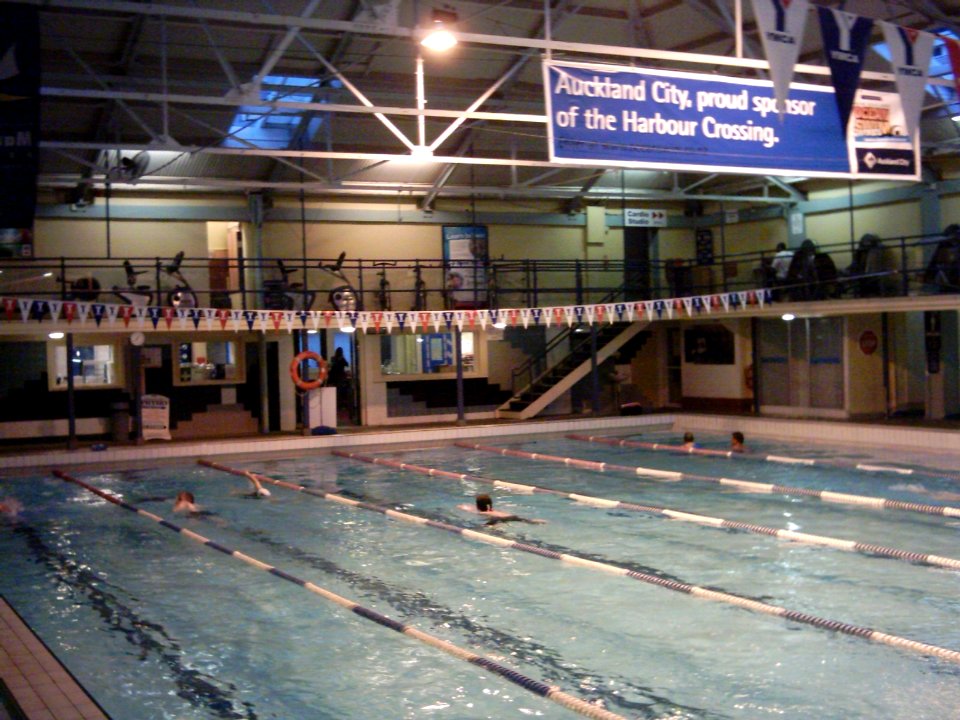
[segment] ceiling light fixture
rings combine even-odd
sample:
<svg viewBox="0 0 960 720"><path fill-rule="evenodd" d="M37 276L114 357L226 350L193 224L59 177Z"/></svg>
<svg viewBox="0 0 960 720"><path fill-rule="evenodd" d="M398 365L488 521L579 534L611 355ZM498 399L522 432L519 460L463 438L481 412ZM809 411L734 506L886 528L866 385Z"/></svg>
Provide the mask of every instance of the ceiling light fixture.
<svg viewBox="0 0 960 720"><path fill-rule="evenodd" d="M457 22L457 14L451 10L432 9L432 26L421 41L421 45L436 52L445 52L458 44L457 39L447 26Z"/></svg>

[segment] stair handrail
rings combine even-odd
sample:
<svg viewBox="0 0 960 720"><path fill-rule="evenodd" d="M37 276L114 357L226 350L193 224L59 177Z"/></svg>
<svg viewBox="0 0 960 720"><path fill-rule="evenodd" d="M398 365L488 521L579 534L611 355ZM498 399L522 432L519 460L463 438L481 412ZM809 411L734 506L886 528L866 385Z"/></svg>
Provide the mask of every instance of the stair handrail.
<svg viewBox="0 0 960 720"><path fill-rule="evenodd" d="M558 345L567 340L581 323L577 323L576 327L572 325L549 341L543 350L536 355L529 358L517 368L511 370L511 393L515 398L518 386L524 388L530 386L550 369L545 366L548 356ZM600 299L599 304L609 303L623 295L627 291L626 284L621 284L620 286L612 290ZM518 379L525 373L529 374L529 379L524 385L518 385ZM588 339L573 346L566 357L572 354L584 344Z"/></svg>

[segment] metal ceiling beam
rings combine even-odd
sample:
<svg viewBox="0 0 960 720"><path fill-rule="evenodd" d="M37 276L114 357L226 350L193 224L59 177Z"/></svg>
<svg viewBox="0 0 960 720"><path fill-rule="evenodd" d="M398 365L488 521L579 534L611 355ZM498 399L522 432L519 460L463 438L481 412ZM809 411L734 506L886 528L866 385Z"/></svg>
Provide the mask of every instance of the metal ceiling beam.
<svg viewBox="0 0 960 720"><path fill-rule="evenodd" d="M80 9L144 15L174 17L193 22L203 19L255 26L295 27L327 32L414 39L419 40L424 30L376 24L237 11L230 11L151 3L144 4L119 0L23 0L23 4L40 6L46 9L61 8L74 11ZM750 69L769 70L769 65L765 60L642 48L633 48L596 44L458 32L457 37L463 43L528 50L541 50L553 53L582 54L592 56L607 56L615 58L660 60L685 65L723 66ZM801 75L830 76L830 70L827 66L798 63L795 67L795 73ZM861 75L861 79L893 83L895 78L892 73L865 71ZM931 83L951 86L951 80L929 79Z"/></svg>

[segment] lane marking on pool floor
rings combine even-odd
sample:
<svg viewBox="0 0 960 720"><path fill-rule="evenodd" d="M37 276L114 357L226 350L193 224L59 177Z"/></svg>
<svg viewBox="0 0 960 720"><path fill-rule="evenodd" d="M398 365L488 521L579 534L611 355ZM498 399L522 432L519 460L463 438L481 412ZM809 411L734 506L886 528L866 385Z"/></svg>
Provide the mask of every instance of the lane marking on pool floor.
<svg viewBox="0 0 960 720"><path fill-rule="evenodd" d="M590 460L558 456L465 442L455 442L456 447L494 453L505 456L559 463L582 469L600 472L621 472L673 482L684 481L697 481L734 489L742 492L804 496L830 503L854 505L879 509L890 509L932 515L960 517L960 508L946 506L915 503L876 497L766 483L730 478L723 478L676 471L667 471L637 466L628 466Z"/></svg>
<svg viewBox="0 0 960 720"><path fill-rule="evenodd" d="M960 560L933 554L908 551L857 541L799 532L703 515L680 510L567 492L547 487L530 485L445 470L351 452L334 450L333 455L431 476L461 481L471 481L490 485L522 494L549 494L567 498L586 505L603 509L617 509L655 514L672 520L723 529L733 529L803 544L820 546L957 570L960 570Z"/></svg>
<svg viewBox="0 0 960 720"><path fill-rule="evenodd" d="M778 617L819 628L857 637L911 651L919 654L935 656L960 665L960 651L918 641L865 627L828 619L730 593L706 588L644 572L637 571L613 564L593 560L569 553L562 553L440 521L432 520L374 504L272 478L258 473L237 469L200 458L197 464L247 478L252 474L260 481L318 497L342 504L373 511L398 520L446 531L468 539L508 549L525 552L571 565L631 579L702 599L728 604L762 614Z"/></svg>
<svg viewBox="0 0 960 720"><path fill-rule="evenodd" d="M77 485L109 502L155 522L165 528L284 580L291 582L348 610L359 616L402 634L406 635L501 677L525 689L582 715L599 720L628 720L622 716L569 694L556 687L529 677L515 670L375 611L242 552L232 549L198 533L170 522L162 517L122 500L114 495L59 470L53 470L54 476ZM252 480L254 475L258 480L273 480L262 476L241 472L236 472ZM209 463L202 463L212 467L216 467Z"/></svg>
<svg viewBox="0 0 960 720"><path fill-rule="evenodd" d="M729 450L718 450L702 448L688 448L682 445L678 445L630 440L618 437L569 434L565 438L579 441L597 443L620 447L645 450L659 451L751 461L761 461L785 464L856 470L868 472L892 473L898 475L948 479L960 481L960 474L922 470L918 469L876 464L772 455L748 452L736 452Z"/></svg>

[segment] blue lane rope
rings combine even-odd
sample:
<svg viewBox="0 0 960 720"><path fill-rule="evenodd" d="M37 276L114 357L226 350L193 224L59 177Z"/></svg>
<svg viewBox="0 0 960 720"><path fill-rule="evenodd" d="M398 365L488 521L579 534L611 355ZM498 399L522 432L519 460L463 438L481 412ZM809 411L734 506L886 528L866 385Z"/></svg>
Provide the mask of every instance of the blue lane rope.
<svg viewBox="0 0 960 720"><path fill-rule="evenodd" d="M564 692L558 688L526 676L517 671L406 624L391 618L255 558L216 542L200 534L172 523L159 516L132 505L103 490L78 479L60 470L53 470L54 476L77 485L116 505L155 522L163 527L312 592L362 617L402 634L406 635L499 676L531 692L587 717L599 720L628 720L623 717ZM236 473L252 479L251 474L240 472Z"/></svg>
<svg viewBox="0 0 960 720"><path fill-rule="evenodd" d="M960 560L928 553L921 553L844 539L799 532L703 515L672 509L567 492L560 490L426 467L403 462L342 451L332 451L333 455L437 477L488 484L496 487L527 494L541 493L559 496L594 507L605 509L617 509L654 514L673 520L724 529L734 529L746 532L804 544L815 545L941 567L960 570Z"/></svg>
<svg viewBox="0 0 960 720"><path fill-rule="evenodd" d="M674 482L686 480L703 482L722 486L743 492L805 496L831 503L855 505L877 509L890 509L951 517L960 517L960 508L907 502L872 496L866 496L782 485L672 471L635 466L631 466L537 453L464 442L456 442L457 447L490 452L506 456L559 463L578 468L601 472L622 472L649 477L656 480Z"/></svg>
<svg viewBox="0 0 960 720"><path fill-rule="evenodd" d="M689 448L682 445L677 445L629 440L615 437L568 434L566 438L581 441L605 444L619 447L707 456L741 460L769 462L783 464L858 470L858 471L890 473L906 476L921 476L939 479L948 479L960 481L960 475L954 473L930 471L886 465L784 456L701 448Z"/></svg>
<svg viewBox="0 0 960 720"><path fill-rule="evenodd" d="M783 618L819 628L854 636L960 664L960 652L939 646L921 642L869 628L824 618L725 592L701 587L652 574L636 571L610 563L601 562L568 553L562 553L444 522L432 520L392 509L272 478L264 475L232 468L201 458L198 463L207 467L242 476L255 475L259 481L312 495L342 504L374 511L392 518L453 533L468 539L510 549L529 553L579 567L628 578L707 600L734 605L751 611Z"/></svg>

